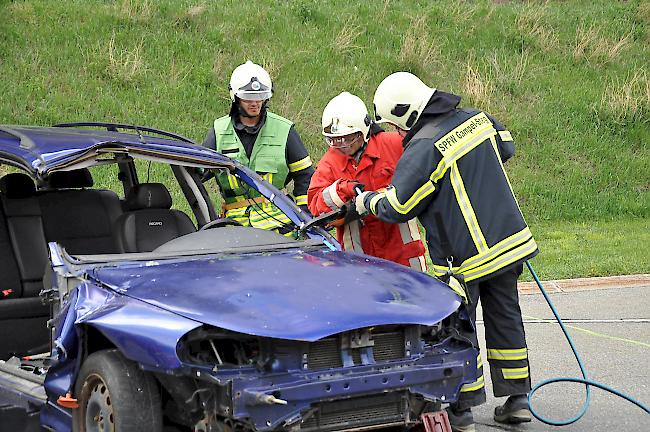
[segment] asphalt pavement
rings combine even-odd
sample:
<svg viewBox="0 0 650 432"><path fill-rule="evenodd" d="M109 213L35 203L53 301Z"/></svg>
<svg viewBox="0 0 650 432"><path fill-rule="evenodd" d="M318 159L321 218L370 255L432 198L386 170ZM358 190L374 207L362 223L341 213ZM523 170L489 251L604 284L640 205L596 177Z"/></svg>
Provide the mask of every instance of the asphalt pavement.
<svg viewBox="0 0 650 432"><path fill-rule="evenodd" d="M644 286L615 286L611 282L581 288L579 284L568 285L562 290L551 289L550 297L563 320L585 365L589 378L611 387L636 399L650 407L650 284L643 281ZM494 407L504 402L504 398L493 398L489 378L489 368L485 367L488 398L487 403L473 410L477 432L494 432L499 430L536 432L561 430L575 432L610 431L650 431L650 416L636 406L616 396L592 387L590 408L585 416L576 423L562 427L547 425L535 419L530 423L518 426L509 426L496 423L492 418ZM580 377L580 371L570 348L543 297L537 290L529 290L534 294L520 295L520 303L525 324L533 384L552 377ZM577 383L556 383L543 388L534 396L533 405L541 415L558 420L570 418L576 415L584 402L585 386ZM484 349L483 328L479 307L478 320L479 341Z"/></svg>

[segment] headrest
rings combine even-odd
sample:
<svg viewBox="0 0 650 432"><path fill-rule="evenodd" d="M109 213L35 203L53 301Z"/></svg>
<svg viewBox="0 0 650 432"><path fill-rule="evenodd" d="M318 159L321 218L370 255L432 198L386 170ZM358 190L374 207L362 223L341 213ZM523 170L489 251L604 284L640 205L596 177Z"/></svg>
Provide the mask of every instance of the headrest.
<svg viewBox="0 0 650 432"><path fill-rule="evenodd" d="M94 183L90 171L86 168L69 171L60 171L52 173L47 180L48 187L53 189L76 188L83 188L92 187Z"/></svg>
<svg viewBox="0 0 650 432"><path fill-rule="evenodd" d="M36 190L34 182L31 177L23 173L11 173L0 178L0 192L10 199L28 198L34 195Z"/></svg>
<svg viewBox="0 0 650 432"><path fill-rule="evenodd" d="M160 183L145 183L134 186L131 190L126 200L127 207L131 210L150 209L171 209L172 201L170 193L164 185Z"/></svg>

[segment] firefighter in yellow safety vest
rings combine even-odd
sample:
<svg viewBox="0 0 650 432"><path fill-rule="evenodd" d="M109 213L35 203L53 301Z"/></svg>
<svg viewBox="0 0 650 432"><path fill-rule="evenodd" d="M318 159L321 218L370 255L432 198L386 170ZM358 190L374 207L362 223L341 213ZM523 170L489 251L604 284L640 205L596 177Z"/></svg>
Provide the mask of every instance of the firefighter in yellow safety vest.
<svg viewBox="0 0 650 432"><path fill-rule="evenodd" d="M203 146L213 149L251 168L279 189L284 189L289 182L293 180L293 194L295 202L303 211L307 211L307 191L314 169L309 155L291 121L267 110L267 104L273 93L272 81L266 70L253 62L248 61L233 70L230 82L231 109L229 114L215 120L204 141ZM218 171L215 176L223 198L222 215L247 226L283 232L290 221L279 209L228 171Z"/></svg>

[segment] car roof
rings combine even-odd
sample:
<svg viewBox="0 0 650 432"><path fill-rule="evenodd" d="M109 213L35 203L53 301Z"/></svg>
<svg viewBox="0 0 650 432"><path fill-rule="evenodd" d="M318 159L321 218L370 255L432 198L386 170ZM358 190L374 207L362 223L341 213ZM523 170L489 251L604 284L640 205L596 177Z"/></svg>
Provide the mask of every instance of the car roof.
<svg viewBox="0 0 650 432"><path fill-rule="evenodd" d="M111 127L115 130L84 129L80 127L51 127L0 125L0 159L29 171L34 175L40 175L63 168L69 169L76 161L89 159L89 155L111 152L126 152L136 157L149 158L164 162L201 166L208 168L233 167L234 161L212 150L203 147L184 137L155 129L129 125L114 125L106 123L78 123L73 126L92 126ZM135 133L117 131L117 127L134 130Z"/></svg>

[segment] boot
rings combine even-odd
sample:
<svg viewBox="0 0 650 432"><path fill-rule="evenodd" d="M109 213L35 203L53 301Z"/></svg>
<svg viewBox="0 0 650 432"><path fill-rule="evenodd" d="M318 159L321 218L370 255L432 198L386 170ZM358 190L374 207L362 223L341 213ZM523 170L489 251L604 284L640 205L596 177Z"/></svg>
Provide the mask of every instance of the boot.
<svg viewBox="0 0 650 432"><path fill-rule="evenodd" d="M506 402L502 405L495 408L494 416L494 420L502 423L515 424L527 422L531 422L531 415L526 394L510 395Z"/></svg>
<svg viewBox="0 0 650 432"><path fill-rule="evenodd" d="M469 408L465 410L460 411L456 411L452 406L448 406L446 410L451 427L453 432L474 432L476 431L472 412Z"/></svg>

